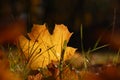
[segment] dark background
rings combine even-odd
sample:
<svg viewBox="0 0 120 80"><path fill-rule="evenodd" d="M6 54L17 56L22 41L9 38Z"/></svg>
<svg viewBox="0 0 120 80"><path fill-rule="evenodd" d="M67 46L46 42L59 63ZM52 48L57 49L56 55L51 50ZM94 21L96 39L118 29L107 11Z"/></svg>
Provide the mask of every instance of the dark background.
<svg viewBox="0 0 120 80"><path fill-rule="evenodd" d="M21 20L25 21L25 22L27 25L27 32L30 32L31 29L33 24L42 24L46 23L51 33L54 27L54 24L65 24L71 32L75 32L74 33L68 45L78 48L78 50L81 50L80 35L80 29L81 23L83 26L83 34L84 39L83 40L84 46L86 50L90 47L92 47L100 36L103 35L100 33L108 31L109 32L106 36L109 36L109 33L111 33L112 33L113 27L115 32L119 33L120 19L120 1L118 0L1 0L0 3L0 26L1 24L0 29L4 29L4 25L12 23L20 19ZM101 45L105 44L104 43L104 41L99 44Z"/></svg>

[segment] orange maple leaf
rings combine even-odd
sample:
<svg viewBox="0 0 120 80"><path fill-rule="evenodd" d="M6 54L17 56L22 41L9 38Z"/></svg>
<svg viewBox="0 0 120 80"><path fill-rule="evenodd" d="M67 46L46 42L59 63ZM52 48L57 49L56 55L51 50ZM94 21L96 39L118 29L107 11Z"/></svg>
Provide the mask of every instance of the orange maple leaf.
<svg viewBox="0 0 120 80"><path fill-rule="evenodd" d="M38 69L40 67L44 67L50 63L52 62L50 61L59 61L61 56L61 52L63 47L64 41L67 41L68 42L72 34L68 31L67 27L62 24L60 25L55 25L55 28L52 35L49 32L45 25L46 24L42 25L34 25L30 34L29 32L28 35L30 38L30 40L28 40L25 36L21 35L19 38L19 40L20 46L24 53L26 57L29 61L28 63L31 68L34 69ZM71 47L66 47L64 58L64 60L68 59L69 58L73 55L74 55L74 53L76 49Z"/></svg>

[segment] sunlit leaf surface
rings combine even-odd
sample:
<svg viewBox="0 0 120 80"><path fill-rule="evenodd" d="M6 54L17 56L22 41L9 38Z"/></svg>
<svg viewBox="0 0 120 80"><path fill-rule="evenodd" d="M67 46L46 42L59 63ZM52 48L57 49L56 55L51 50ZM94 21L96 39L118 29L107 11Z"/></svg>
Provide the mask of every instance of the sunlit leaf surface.
<svg viewBox="0 0 120 80"><path fill-rule="evenodd" d="M59 61L61 56L61 53L65 39L68 42L72 34L68 31L67 27L61 24L62 25L55 25L55 28L52 35L49 32L45 25L45 24L43 25L34 25L30 34L29 32L28 35L30 38L30 40L24 36L23 35L19 37L19 40L20 46L22 49L25 55L29 62L30 67L33 69L37 69L39 67L44 67L50 63L52 62L50 61ZM76 49L71 47L67 47L65 51L64 60L65 60L71 57L74 53Z"/></svg>

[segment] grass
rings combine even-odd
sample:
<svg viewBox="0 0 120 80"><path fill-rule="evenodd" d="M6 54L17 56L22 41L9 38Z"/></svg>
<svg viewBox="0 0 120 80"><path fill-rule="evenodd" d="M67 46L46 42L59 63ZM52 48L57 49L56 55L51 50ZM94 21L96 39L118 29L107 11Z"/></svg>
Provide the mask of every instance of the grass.
<svg viewBox="0 0 120 80"><path fill-rule="evenodd" d="M99 43L101 39L101 37L98 39L93 47L94 48L89 48L87 52L86 53L84 49L83 38L83 27L81 23L80 31L80 35L81 43L81 47L84 63L83 61L84 65L83 69L86 70L87 70L88 63L90 66L91 62L89 61L91 61L90 57L91 58L90 54L91 55L90 53L92 53L96 51L105 47L109 46L109 44L101 45L103 46L98 46Z"/></svg>
<svg viewBox="0 0 120 80"><path fill-rule="evenodd" d="M119 63L120 63L119 61L120 53L120 48L117 53L113 58L113 64L116 65Z"/></svg>
<svg viewBox="0 0 120 80"><path fill-rule="evenodd" d="M60 62L59 66L61 67L59 67L60 73L59 72L60 80L62 80L62 76L63 68L64 56L67 45L67 41L65 40L63 45L61 53Z"/></svg>
<svg viewBox="0 0 120 80"><path fill-rule="evenodd" d="M24 55L25 54L22 54L20 50L15 47L9 46L8 49L9 49L8 52L8 58L10 66L10 70L15 73L20 75L21 76L23 80L27 79L27 77L29 73L30 70L27 66L27 61Z"/></svg>

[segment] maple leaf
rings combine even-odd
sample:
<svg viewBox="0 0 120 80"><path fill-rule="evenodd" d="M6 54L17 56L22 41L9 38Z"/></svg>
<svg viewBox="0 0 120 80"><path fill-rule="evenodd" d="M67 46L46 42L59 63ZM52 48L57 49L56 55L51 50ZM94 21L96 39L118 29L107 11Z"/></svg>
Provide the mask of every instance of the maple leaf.
<svg viewBox="0 0 120 80"><path fill-rule="evenodd" d="M29 61L28 63L31 68L34 69L38 69L40 67L44 67L50 63L52 62L50 61L59 61L61 56L62 50L64 43L64 41L67 41L68 42L72 34L68 31L67 27L62 24L60 25L55 25L55 28L52 35L49 32L44 23L44 25L36 25L34 24L32 29L30 34L29 32L28 35L30 39L28 39L24 36L22 34L19 38L19 40L20 46L26 57ZM71 47L68 47L67 45L64 56L64 60L65 60L71 57L74 53L76 49Z"/></svg>

